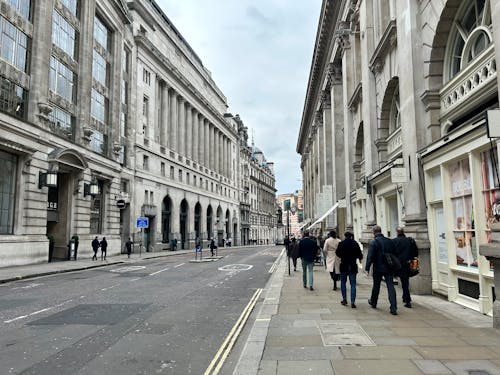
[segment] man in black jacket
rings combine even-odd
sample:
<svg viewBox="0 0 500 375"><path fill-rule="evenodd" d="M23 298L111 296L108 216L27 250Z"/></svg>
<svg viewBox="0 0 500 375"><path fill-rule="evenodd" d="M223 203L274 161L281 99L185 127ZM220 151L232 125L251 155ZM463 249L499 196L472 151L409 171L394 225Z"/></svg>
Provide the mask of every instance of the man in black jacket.
<svg viewBox="0 0 500 375"><path fill-rule="evenodd" d="M394 244L391 239L385 237L381 232L381 227L376 224L373 228L374 239L370 243L365 268L365 272L367 275L373 263L373 284L371 297L368 301L372 308L376 308L377 303L380 290L380 285L383 277L384 278L388 292L388 297L390 304L390 313L393 315L397 315L397 307L396 294L393 282L393 273L389 268L384 253L392 253L397 255Z"/></svg>
<svg viewBox="0 0 500 375"><path fill-rule="evenodd" d="M303 271L303 284L304 288L307 288L307 274L308 276L309 284L309 288L311 291L314 290L313 285L313 268L314 264L318 251L318 246L316 242L312 240L309 236L309 231L305 230L303 234L303 239L299 243L299 255L301 259Z"/></svg>
<svg viewBox="0 0 500 375"><path fill-rule="evenodd" d="M401 264L401 268L396 274L400 277L403 294L403 302L405 307L410 308L412 307L411 302L411 298L409 288L410 267L409 262L413 258L418 256L418 251L414 239L405 236L403 227L396 227L397 237L391 240L395 246L397 254Z"/></svg>
<svg viewBox="0 0 500 375"><path fill-rule="evenodd" d="M336 250L336 255L341 259L340 266L341 290L343 300L342 298L341 304L345 306L347 305L346 293L346 287L347 279L349 276L350 288L350 293L351 307L356 308L355 302L356 296L356 278L358 271L357 258L361 262L363 256L359 244L355 241L352 233L347 231L344 235L345 239L340 242Z"/></svg>

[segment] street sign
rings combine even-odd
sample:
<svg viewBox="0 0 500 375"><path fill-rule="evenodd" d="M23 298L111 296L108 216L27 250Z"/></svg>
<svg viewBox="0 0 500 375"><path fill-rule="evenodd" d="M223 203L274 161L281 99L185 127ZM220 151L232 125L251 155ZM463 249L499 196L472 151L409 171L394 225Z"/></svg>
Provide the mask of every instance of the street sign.
<svg viewBox="0 0 500 375"><path fill-rule="evenodd" d="M124 209L126 206L126 201L123 199L120 199L116 200L116 202L117 208L122 209Z"/></svg>
<svg viewBox="0 0 500 375"><path fill-rule="evenodd" d="M138 217L140 218L136 218L136 228L148 228L149 226L149 218L147 217Z"/></svg>
<svg viewBox="0 0 500 375"><path fill-rule="evenodd" d="M393 167L391 170L391 182L394 183L405 183L409 182L407 180L406 169L404 168L399 168Z"/></svg>

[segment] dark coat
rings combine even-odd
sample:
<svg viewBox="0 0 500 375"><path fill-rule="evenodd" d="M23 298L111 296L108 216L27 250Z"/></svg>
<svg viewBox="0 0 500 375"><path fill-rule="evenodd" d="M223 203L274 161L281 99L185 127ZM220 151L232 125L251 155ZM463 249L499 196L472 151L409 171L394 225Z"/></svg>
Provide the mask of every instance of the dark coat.
<svg viewBox="0 0 500 375"><path fill-rule="evenodd" d="M209 245L209 248L212 250L216 249L218 247L215 245L215 241L212 239Z"/></svg>
<svg viewBox="0 0 500 375"><path fill-rule="evenodd" d="M100 245L99 241L97 240L99 239L94 239L91 244L92 247L94 251L97 251Z"/></svg>
<svg viewBox="0 0 500 375"><path fill-rule="evenodd" d="M299 243L295 241L292 241L291 244L292 247L291 252L291 256L294 260L295 259L299 258Z"/></svg>
<svg viewBox="0 0 500 375"><path fill-rule="evenodd" d="M381 234L376 234L375 239L370 242L368 252L365 268L366 271L369 271L372 264L373 264L374 270L379 273L391 273L389 268L385 259L384 253L392 253L397 255L395 246L391 239L386 237Z"/></svg>
<svg viewBox="0 0 500 375"><path fill-rule="evenodd" d="M298 248L299 246L299 255L302 260L310 263L315 261L318 251L318 247L317 242L308 237L304 237L299 243Z"/></svg>
<svg viewBox="0 0 500 375"><path fill-rule="evenodd" d="M108 245L106 240L104 238L100 243L101 249L104 253L107 249Z"/></svg>
<svg viewBox="0 0 500 375"><path fill-rule="evenodd" d="M401 264L401 269L397 272L398 276L409 276L410 273L409 262L413 258L418 256L418 249L413 238L407 237L403 234L391 240L394 244L396 249L396 253Z"/></svg>
<svg viewBox="0 0 500 375"><path fill-rule="evenodd" d="M358 273L358 267L356 261L358 258L360 261L363 259L363 255L358 243L353 239L347 238L340 242L338 246L336 251L336 255L341 259L340 266L340 273Z"/></svg>

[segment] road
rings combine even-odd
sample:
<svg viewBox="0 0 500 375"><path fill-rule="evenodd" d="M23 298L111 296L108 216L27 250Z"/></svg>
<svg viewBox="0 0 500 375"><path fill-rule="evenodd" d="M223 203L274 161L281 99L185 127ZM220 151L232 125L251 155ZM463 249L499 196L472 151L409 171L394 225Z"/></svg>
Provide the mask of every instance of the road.
<svg viewBox="0 0 500 375"><path fill-rule="evenodd" d="M204 374L208 368L215 368L213 360L228 335L234 332L233 328L249 303L266 284L270 276L269 271L283 248L274 246L225 249L219 253L224 257L218 261L203 263L191 263L192 255L184 255L159 258L65 274L61 274L5 284L0 287L0 359L2 374L35 374L39 375L70 374ZM225 363L221 374L231 373L234 357Z"/></svg>

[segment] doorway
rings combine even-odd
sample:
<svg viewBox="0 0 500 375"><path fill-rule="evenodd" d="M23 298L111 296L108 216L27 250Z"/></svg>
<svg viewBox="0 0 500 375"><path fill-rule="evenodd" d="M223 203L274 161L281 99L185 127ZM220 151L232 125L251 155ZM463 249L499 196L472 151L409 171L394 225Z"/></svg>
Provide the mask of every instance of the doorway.
<svg viewBox="0 0 500 375"><path fill-rule="evenodd" d="M71 224L72 200L73 182L70 173L58 173L57 178L57 187L48 187L47 215L47 226L46 233L48 238L53 244L53 248L49 250L49 261L54 260L65 260L69 259L69 251L68 245L70 237Z"/></svg>

